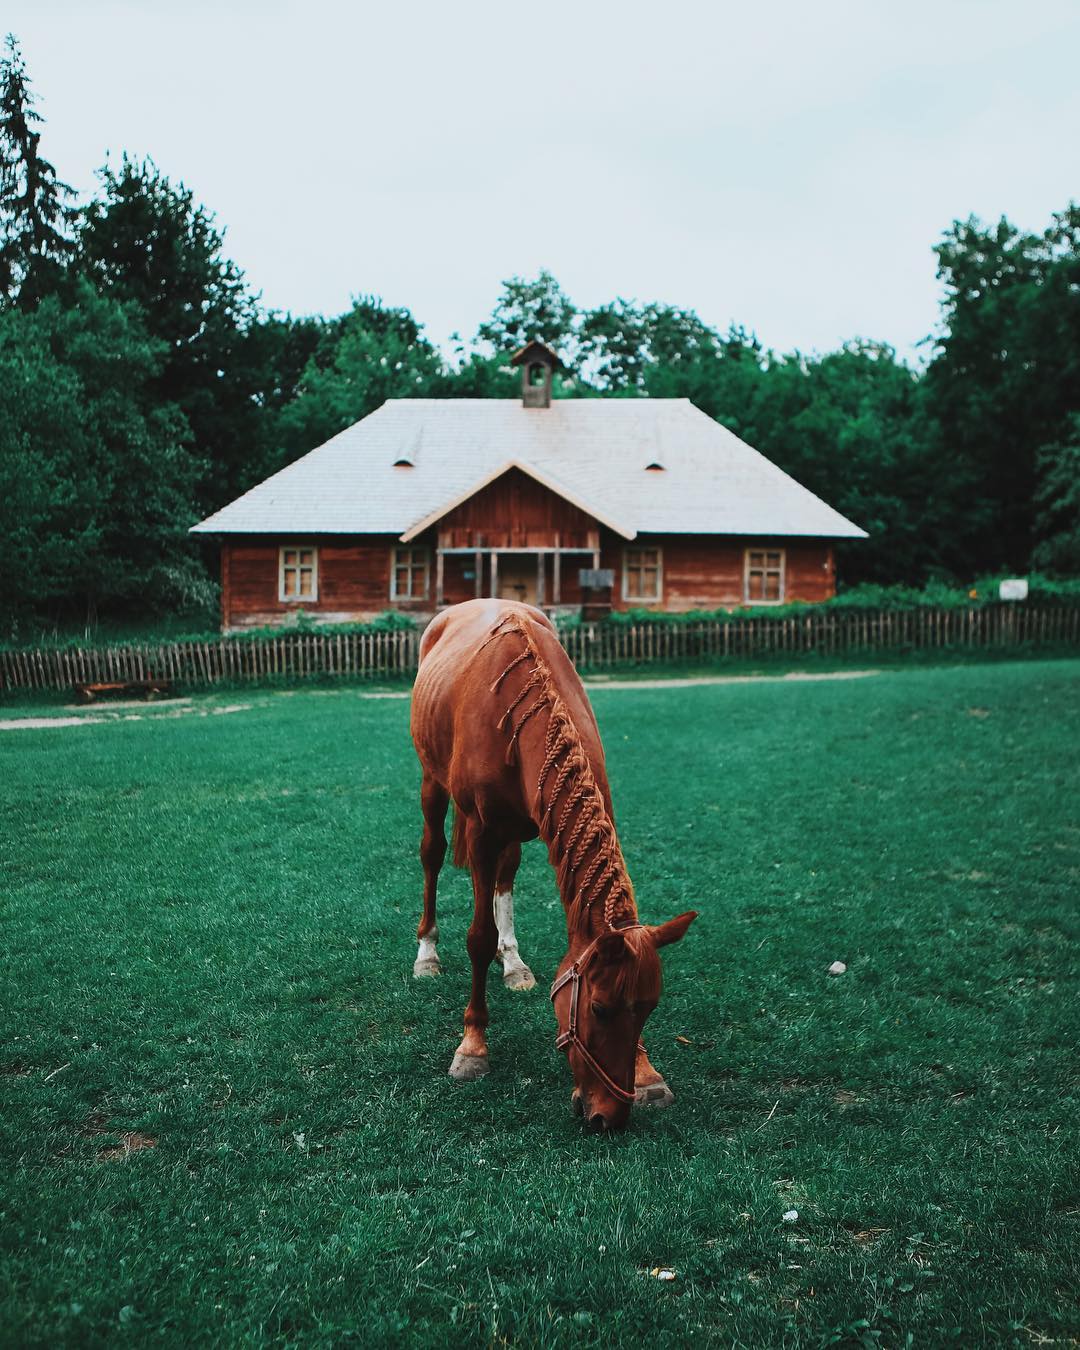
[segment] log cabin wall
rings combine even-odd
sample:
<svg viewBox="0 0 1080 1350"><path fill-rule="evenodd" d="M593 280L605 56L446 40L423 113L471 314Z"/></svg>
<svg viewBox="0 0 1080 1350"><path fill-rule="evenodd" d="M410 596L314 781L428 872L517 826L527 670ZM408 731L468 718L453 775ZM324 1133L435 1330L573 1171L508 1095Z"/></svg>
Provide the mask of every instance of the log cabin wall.
<svg viewBox="0 0 1080 1350"><path fill-rule="evenodd" d="M653 608L669 612L742 607L745 603L745 562L747 549L779 550L784 553L785 575L784 601L820 602L835 595L835 571L832 543L816 539L750 538L698 535L640 535L629 544L606 530L602 542L602 566L614 570L613 607L620 610ZM623 598L623 562L625 549L659 549L662 572L662 595L658 603Z"/></svg>
<svg viewBox="0 0 1080 1350"><path fill-rule="evenodd" d="M475 512L476 526L459 521L451 528L443 521L412 543L415 550L426 550L429 562L427 595L411 600L391 600L391 559L395 548L402 548L397 535L233 537L222 542L222 627L224 631L288 623L290 616L303 610L324 623L367 621L392 608L426 618L434 612L435 551L440 530L469 531L471 544L481 535L489 547L553 547L556 530L565 547L579 532L584 540L596 536L597 525L567 502L565 515L546 510L554 495L519 474L529 488L518 497L519 514L499 514L494 500L489 514ZM832 544L821 540L749 539L695 535L641 535L630 544L607 530L601 531L601 566L614 571L613 604L615 609L650 608L672 612L741 607L744 600L745 555L747 548L783 550L785 563L785 600L817 602L836 594ZM316 548L318 556L317 598L313 601L279 599L279 563L281 547ZM624 549L660 549L663 593L658 604L623 598ZM444 561L444 603L453 604L476 595L475 554L448 554ZM561 605L570 609L581 605L578 571L593 564L587 555L565 555L561 567ZM481 561L482 593L490 594L490 557L486 552ZM545 557L546 596L552 596L553 559ZM502 542L508 536L525 542Z"/></svg>
<svg viewBox="0 0 1080 1350"><path fill-rule="evenodd" d="M347 536L290 535L278 537L231 537L222 542L222 625L223 631L284 624L290 616L304 610L323 623L367 621L390 608L390 559L399 539L393 535ZM281 547L316 548L318 559L317 600L283 600L279 596L279 559ZM398 608L430 611L431 604L404 602Z"/></svg>

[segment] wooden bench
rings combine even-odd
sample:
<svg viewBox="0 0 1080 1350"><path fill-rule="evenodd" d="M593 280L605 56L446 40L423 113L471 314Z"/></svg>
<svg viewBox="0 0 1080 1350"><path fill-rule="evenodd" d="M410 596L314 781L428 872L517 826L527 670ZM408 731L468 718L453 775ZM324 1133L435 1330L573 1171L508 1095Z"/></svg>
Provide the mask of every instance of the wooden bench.
<svg viewBox="0 0 1080 1350"><path fill-rule="evenodd" d="M102 698L117 697L139 697L152 700L168 694L171 689L170 681L162 679L84 683L75 685L75 692L80 702L91 703Z"/></svg>

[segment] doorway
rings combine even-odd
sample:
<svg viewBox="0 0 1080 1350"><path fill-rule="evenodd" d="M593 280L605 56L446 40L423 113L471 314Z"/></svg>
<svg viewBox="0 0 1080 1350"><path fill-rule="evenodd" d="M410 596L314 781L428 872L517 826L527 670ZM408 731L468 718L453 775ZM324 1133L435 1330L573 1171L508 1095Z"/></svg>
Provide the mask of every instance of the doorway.
<svg viewBox="0 0 1080 1350"><path fill-rule="evenodd" d="M517 601L534 605L538 604L538 554L499 554L498 561L498 573L497 598Z"/></svg>

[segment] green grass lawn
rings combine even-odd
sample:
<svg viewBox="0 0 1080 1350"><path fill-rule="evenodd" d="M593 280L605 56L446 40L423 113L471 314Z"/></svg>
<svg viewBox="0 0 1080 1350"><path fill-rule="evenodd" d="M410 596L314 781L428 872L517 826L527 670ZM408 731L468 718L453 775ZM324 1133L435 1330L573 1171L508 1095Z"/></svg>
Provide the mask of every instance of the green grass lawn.
<svg viewBox="0 0 1080 1350"><path fill-rule="evenodd" d="M1077 1120L1080 660L888 671L862 680L594 690L627 860L646 919L702 911L686 940L666 954L666 991L646 1038L679 1100L612 1139L584 1134L570 1110L570 1074L555 1048L546 984L564 947L562 911L540 846L529 847L518 883L518 935L542 988L511 995L492 977L491 1075L468 1085L446 1077L467 995L468 878L446 869L440 909L442 980L410 980L420 896L418 773L408 736L408 702L352 689L243 693L101 714L92 726L0 731L3 894L0 916L0 1343L15 1345L681 1345L694 1338L724 1346L1064 1344L1079 1334Z"/></svg>

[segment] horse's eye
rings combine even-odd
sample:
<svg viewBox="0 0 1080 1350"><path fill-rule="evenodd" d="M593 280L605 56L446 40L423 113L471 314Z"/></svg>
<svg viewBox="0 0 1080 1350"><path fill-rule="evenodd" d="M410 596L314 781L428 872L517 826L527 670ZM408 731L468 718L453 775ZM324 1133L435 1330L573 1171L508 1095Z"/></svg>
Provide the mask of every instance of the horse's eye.
<svg viewBox="0 0 1080 1350"><path fill-rule="evenodd" d="M591 1009L594 1015L601 1021L607 1020L611 1015L611 1009L598 1002L594 1001L591 1004Z"/></svg>

